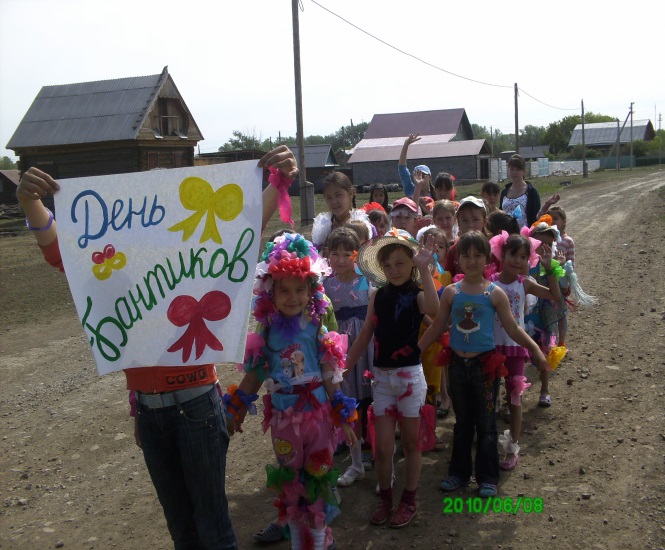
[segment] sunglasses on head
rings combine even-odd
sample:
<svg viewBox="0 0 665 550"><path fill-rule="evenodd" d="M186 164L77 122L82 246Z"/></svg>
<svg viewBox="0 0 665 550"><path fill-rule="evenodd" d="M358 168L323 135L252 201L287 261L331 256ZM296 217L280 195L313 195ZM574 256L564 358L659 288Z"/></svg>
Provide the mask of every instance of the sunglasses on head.
<svg viewBox="0 0 665 550"><path fill-rule="evenodd" d="M391 211L390 215L392 218L401 217L407 218L410 217L415 217L415 213L414 213L410 210L403 208L399 208L401 209L393 210Z"/></svg>

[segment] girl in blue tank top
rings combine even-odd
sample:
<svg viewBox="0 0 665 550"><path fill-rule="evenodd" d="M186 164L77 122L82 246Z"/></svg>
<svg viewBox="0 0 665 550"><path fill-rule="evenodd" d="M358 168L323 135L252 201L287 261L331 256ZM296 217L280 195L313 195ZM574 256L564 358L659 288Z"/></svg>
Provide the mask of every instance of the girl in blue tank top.
<svg viewBox="0 0 665 550"><path fill-rule="evenodd" d="M545 367L545 358L537 345L517 323L512 316L508 299L503 290L483 277L483 269L490 260L490 244L484 235L476 230L463 235L458 242L459 257L464 279L444 289L436 317L419 342L420 349L424 350L437 340L452 318L450 337L451 356L449 369L450 393L456 418L453 437L453 447L448 478L441 483L440 488L445 491L454 491L468 484L473 471L472 450L474 435L478 435L475 465L475 474L481 497L496 496L499 473L495 405L500 379L504 374L503 356L495 351L494 338L494 318L496 313L506 332L513 340L529 350L540 367Z"/></svg>

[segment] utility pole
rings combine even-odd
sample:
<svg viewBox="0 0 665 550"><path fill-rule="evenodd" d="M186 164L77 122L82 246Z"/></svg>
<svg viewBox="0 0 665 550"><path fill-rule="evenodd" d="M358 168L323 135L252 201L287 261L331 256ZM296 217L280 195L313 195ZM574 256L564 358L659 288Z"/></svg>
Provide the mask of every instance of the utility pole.
<svg viewBox="0 0 665 550"><path fill-rule="evenodd" d="M662 117L662 113L659 113L658 122L659 120L659 130L658 134L659 144L659 165L661 164L662 148L662 134L661 129Z"/></svg>
<svg viewBox="0 0 665 550"><path fill-rule="evenodd" d="M301 212L301 226L312 225L314 216L314 190L313 185L307 183L306 178L305 153L303 127L302 99L301 82L300 52L299 31L299 20L298 16L299 0L292 0L293 39L296 112L298 153L299 181Z"/></svg>
<svg viewBox="0 0 665 550"><path fill-rule="evenodd" d="M618 118L617 119L617 128L616 149L616 167L617 171L620 171L621 166L620 165L620 135L621 131L619 126L620 122Z"/></svg>
<svg viewBox="0 0 665 550"><path fill-rule="evenodd" d="M632 170L633 166L633 108L634 102L631 102L630 105L630 170Z"/></svg>
<svg viewBox="0 0 665 550"><path fill-rule="evenodd" d="M514 85L514 92L515 114L515 143L516 153L519 154L519 134L518 111L518 86L516 82Z"/></svg>
<svg viewBox="0 0 665 550"><path fill-rule="evenodd" d="M585 124L584 103L582 98L581 103L581 111L582 133L582 151L583 173L583 178L588 178L588 168L586 160L585 134Z"/></svg>

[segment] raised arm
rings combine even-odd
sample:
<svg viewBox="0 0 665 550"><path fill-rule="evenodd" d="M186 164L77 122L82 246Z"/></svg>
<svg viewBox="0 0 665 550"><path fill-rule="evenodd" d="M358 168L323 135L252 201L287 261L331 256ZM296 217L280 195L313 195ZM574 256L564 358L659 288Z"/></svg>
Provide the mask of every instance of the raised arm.
<svg viewBox="0 0 665 550"><path fill-rule="evenodd" d="M405 196L410 197L414 194L414 184L411 179L411 175L406 165L407 163L407 159L408 149L411 144L421 139L418 134L410 134L405 140L401 151L398 164L398 168Z"/></svg>
<svg viewBox="0 0 665 550"><path fill-rule="evenodd" d="M433 260L433 250L435 246L435 239L433 235L430 235L427 240L424 246L422 246L414 258L414 264L418 267L423 284L423 293L418 293L418 303L420 312L431 317L436 315L438 311L438 306L437 302L438 298L432 275L428 269Z"/></svg>
<svg viewBox="0 0 665 550"><path fill-rule="evenodd" d="M295 179L299 172L296 160L291 150L286 145L280 145L267 153L259 161L258 166L266 169L272 166L280 170L284 176L290 179ZM278 202L278 193L274 186L269 184L263 192L263 200L262 233L277 208Z"/></svg>
<svg viewBox="0 0 665 550"><path fill-rule="evenodd" d="M546 271L548 283L548 287L543 286L530 279L525 279L524 284L525 292L541 298L556 301L560 300L560 289L557 278L552 269L552 248L544 243L540 247L543 251L541 258L541 262Z"/></svg>
<svg viewBox="0 0 665 550"><path fill-rule="evenodd" d="M43 204L40 199L46 195L56 193L60 188L56 181L48 174L36 168L31 168L22 174L16 193L17 198L26 215L26 220L39 245L45 247L54 242L57 237L56 224L52 214Z"/></svg>

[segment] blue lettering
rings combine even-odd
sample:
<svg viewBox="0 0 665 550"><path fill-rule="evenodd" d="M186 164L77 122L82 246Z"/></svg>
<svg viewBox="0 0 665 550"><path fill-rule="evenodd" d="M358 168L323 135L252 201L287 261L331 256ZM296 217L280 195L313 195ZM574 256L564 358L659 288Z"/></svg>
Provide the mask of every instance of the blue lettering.
<svg viewBox="0 0 665 550"><path fill-rule="evenodd" d="M95 235L90 233L90 201L86 199L84 202L85 226L85 232L78 238L78 244L81 249L86 248L89 240L99 239L106 233L108 221L108 214L107 207L101 196L93 191L89 190L83 192L76 196L72 204L71 211L71 218L73 223L78 223L78 219L76 215L76 208L80 199L90 196L96 199L99 211L94 217L97 219L101 218L101 226Z"/></svg>
<svg viewBox="0 0 665 550"><path fill-rule="evenodd" d="M110 227L115 231L119 231L125 228L131 229L133 216L138 216L143 227L157 225L162 222L165 216L165 208L158 204L156 194L153 198L149 213L147 209L147 203L148 197L143 197L142 206L135 211L132 198L127 199L127 209L125 214L125 201L117 198L113 203L109 218L109 210L103 198L93 190L85 190L75 197L71 209L71 218L74 223L80 222L76 212L79 201L84 198L84 217L85 231L78 239L79 248L86 248L90 241L100 239L106 234ZM95 227L91 230L91 221L96 221ZM94 201L87 198L91 197Z"/></svg>

